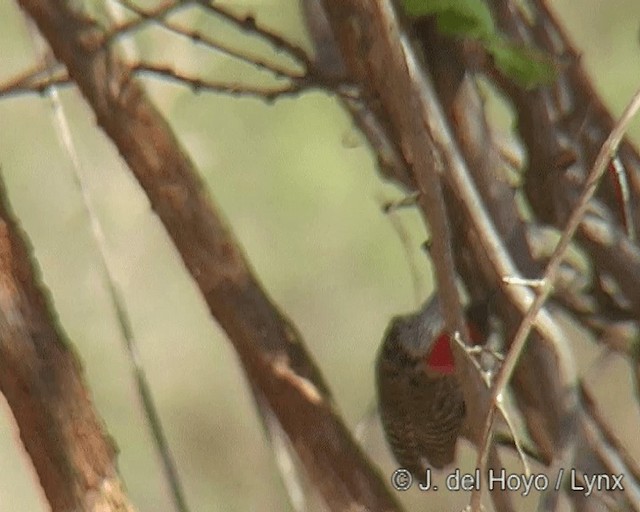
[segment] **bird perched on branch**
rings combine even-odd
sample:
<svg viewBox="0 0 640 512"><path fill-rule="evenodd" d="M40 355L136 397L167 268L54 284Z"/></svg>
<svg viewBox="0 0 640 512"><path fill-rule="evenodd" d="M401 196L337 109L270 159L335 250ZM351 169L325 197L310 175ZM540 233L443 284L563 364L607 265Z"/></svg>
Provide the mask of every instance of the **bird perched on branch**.
<svg viewBox="0 0 640 512"><path fill-rule="evenodd" d="M454 361L449 334L445 332L445 325L438 298L434 294L421 309L413 314L395 317L387 328L376 362L376 381L380 414L386 438L396 459L401 466L422 478L428 467L442 468L454 461L456 443L462 427L465 415L465 406L462 390L456 378ZM482 333L475 323L470 321L468 325L473 344L480 344L483 338Z"/></svg>

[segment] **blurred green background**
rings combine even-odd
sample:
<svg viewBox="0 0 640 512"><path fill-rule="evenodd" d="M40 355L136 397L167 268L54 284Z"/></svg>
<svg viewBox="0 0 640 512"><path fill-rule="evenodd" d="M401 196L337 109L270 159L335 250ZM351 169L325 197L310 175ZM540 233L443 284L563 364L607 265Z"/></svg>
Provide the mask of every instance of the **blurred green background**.
<svg viewBox="0 0 640 512"><path fill-rule="evenodd" d="M380 204L400 194L377 177L372 156L355 128L332 96L315 92L269 104L259 100L208 94L193 95L187 88L147 77L148 90L207 182L211 194L231 224L255 270L274 300L292 318L324 373L348 425L355 426L374 400L372 364L384 327L392 315L413 309L428 291L429 273L419 247L425 236L416 213L402 212L412 258L420 265L420 276L412 276L406 253L390 220L381 213ZM125 298L141 353L193 511L290 510L233 348L210 316L144 195L111 144L96 127L93 115L74 88L64 88L61 95L86 177L86 184L107 237L108 258ZM64 328L80 354L98 410L120 449L119 467L139 511L171 511L171 503L136 395L129 363L106 290L105 277L70 160L58 140L49 100L33 95L0 100L0 164L14 208L32 242L36 256ZM604 99L617 116L640 83L640 4L635 0L603 1L597 0L551 2L584 54L584 61ZM135 49L146 59L212 78L259 83L265 75L151 26L136 37ZM48 510L5 401L0 401L0 511L33 512ZM14 1L0 1L0 81L5 81L33 65L37 56L25 19ZM621 435L638 430L638 407L631 407L627 366L615 358L600 369L589 367L598 353L586 343L582 363L586 372L597 372L600 394L627 396L610 404L608 412ZM224 4L254 12L259 22L308 47L298 4L294 0L228 1ZM286 62L263 45L195 11L174 18L235 45ZM363 444L388 473L393 466L376 425L368 429ZM104 15L104 5L98 0L90 7L97 16ZM461 493L451 508L465 506L469 497ZM407 493L406 503L422 504L420 495ZM636 121L632 135L638 142L640 124ZM628 446L638 458L640 450L632 441ZM139 3L153 7L154 0Z"/></svg>

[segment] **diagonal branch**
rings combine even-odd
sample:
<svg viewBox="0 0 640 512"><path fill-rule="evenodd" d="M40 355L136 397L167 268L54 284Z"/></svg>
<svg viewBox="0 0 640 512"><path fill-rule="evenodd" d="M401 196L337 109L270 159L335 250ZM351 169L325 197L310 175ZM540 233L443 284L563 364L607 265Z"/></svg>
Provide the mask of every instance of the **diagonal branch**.
<svg viewBox="0 0 640 512"><path fill-rule="evenodd" d="M561 229L565 226L569 215L576 205L577 186L585 180L602 145L614 126L614 120L601 101L581 64L579 52L574 48L560 25L542 0L526 2L533 15L526 14L512 0L492 0L490 4L500 27L517 44L534 45L551 55L558 62L557 77L553 84L528 90L519 87L494 69L489 69L490 76L512 101L518 114L518 129L528 151L529 161L525 190L534 212L538 218ZM629 181L629 203L622 206L617 181L606 179L600 183L593 204L593 214L585 218L578 231L577 241L585 246L592 256L597 279L601 280L611 276L629 303L628 307L621 308L606 294L594 294L597 314L609 319L625 314L633 319L640 315L640 249L627 236L628 225L638 226L640 211L637 207L640 196L640 156L628 140L622 140L617 154L627 172ZM632 221L625 226L621 215L630 206Z"/></svg>
<svg viewBox="0 0 640 512"><path fill-rule="evenodd" d="M207 48L248 64L252 65L261 70L270 72L279 78L287 78L291 79L300 78L300 73L292 71L289 67L279 65L273 62L268 62L235 49L221 41L217 41L206 34L191 31L185 27L167 20L168 16L163 13L163 16L158 16L155 9L152 11L147 11L138 7L130 0L114 0L124 8L134 12L139 18L149 20L156 23L164 29L174 34L188 38L194 42ZM124 33L117 31L118 37Z"/></svg>
<svg viewBox="0 0 640 512"><path fill-rule="evenodd" d="M513 340L510 350L501 367L492 387L491 402L481 446L483 450L487 450L489 445L495 407L510 380L537 316L540 312L551 293L558 274L559 268L571 241L575 234L587 210L588 204L594 194L599 181L605 171L610 160L614 155L633 117L640 108L640 90L632 99L622 116L600 151L577 206L571 215L561 238L546 268L542 278L543 284L523 320Z"/></svg>
<svg viewBox="0 0 640 512"><path fill-rule="evenodd" d="M528 228L521 216L516 203L517 194L509 184L502 155L496 144L493 131L486 117L483 103L473 74L467 71L463 60L464 44L438 34L435 22L422 20L416 24L416 30L444 112L482 200L477 209L486 209L519 270L526 276L539 276L541 266L532 256L527 237ZM524 354L514 376L513 386L520 411L523 415L529 431L545 461L557 460L564 444L569 442L565 418L571 414L566 405L563 390L568 383L562 378L558 378L570 352L568 346L556 345L553 340L543 338L535 331L528 349ZM491 301L504 324L507 340L515 333L523 316L504 294L500 292L505 281L487 268L491 265L482 259L491 255L475 248L471 261L462 257L467 246L476 247L477 243L465 233L474 232L473 222L460 215L455 217L458 225L456 244L459 270L474 300L479 303ZM450 196L456 212L466 207L458 203L455 191Z"/></svg>
<svg viewBox="0 0 640 512"><path fill-rule="evenodd" d="M66 512L73 510L116 512L134 512L116 470L116 448L104 430L102 422L95 411L79 363L50 306L49 299L43 290L39 275L34 271L28 241L18 225L8 203L4 186L0 181L0 390L5 397L19 426L21 439L32 461L45 494L53 512Z"/></svg>
<svg viewBox="0 0 640 512"><path fill-rule="evenodd" d="M190 88L195 93L205 92L226 94L232 96L241 96L261 98L267 101L272 101L278 98L297 95L306 90L317 86L314 82L303 79L292 81L279 86L257 86L239 83L231 83L223 81L214 81L185 74L170 67L143 63L131 64L131 71L141 75L149 75L178 83Z"/></svg>
<svg viewBox="0 0 640 512"><path fill-rule="evenodd" d="M276 49L284 52L293 58L305 69L310 70L314 69L314 63L308 54L300 47L273 31L258 24L255 18L251 15L240 16L235 14L230 10L215 4L215 0L182 0L184 4L195 4L200 6L204 11L227 21L238 28L252 34L255 34L267 41Z"/></svg>
<svg viewBox="0 0 640 512"><path fill-rule="evenodd" d="M97 122L117 147L146 193L152 206L172 239L186 267L196 282L212 314L228 334L251 384L261 391L270 408L277 416L309 476L331 508L338 510L353 508L388 511L399 510L395 500L388 492L378 473L372 468L340 419L325 383L294 327L272 302L260 285L237 242L208 195L192 163L181 148L166 121L153 106L127 67L110 48L105 49L106 34L95 22L74 12L68 3L55 0L20 0L20 5L34 20L96 114Z"/></svg>
<svg viewBox="0 0 640 512"><path fill-rule="evenodd" d="M0 98L23 94L43 94L47 88L53 85L67 85L70 83L67 74L61 74L57 65L55 69L48 70L40 65L27 71L4 83L0 84Z"/></svg>

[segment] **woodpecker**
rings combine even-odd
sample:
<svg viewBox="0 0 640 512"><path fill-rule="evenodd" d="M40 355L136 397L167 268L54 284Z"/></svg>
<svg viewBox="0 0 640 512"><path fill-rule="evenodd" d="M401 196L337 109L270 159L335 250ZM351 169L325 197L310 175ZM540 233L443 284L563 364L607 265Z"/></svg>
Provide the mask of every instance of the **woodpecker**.
<svg viewBox="0 0 640 512"><path fill-rule="evenodd" d="M462 391L456 378L453 354L450 347L450 336L444 331L445 325L437 296L432 296L419 311L408 315L395 317L387 328L376 362L376 382L380 415L386 438L398 463L418 477L423 478L428 467L442 468L454 461L456 444L465 416L465 405ZM476 344L481 337L477 328L470 325L472 339Z"/></svg>

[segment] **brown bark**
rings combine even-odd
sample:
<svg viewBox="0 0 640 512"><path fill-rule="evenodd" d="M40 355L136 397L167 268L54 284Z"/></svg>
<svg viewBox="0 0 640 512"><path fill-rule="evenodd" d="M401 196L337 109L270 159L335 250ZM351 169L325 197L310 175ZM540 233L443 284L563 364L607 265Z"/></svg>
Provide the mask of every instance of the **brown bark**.
<svg viewBox="0 0 640 512"><path fill-rule="evenodd" d="M442 101L449 120L439 118L440 101L407 85L416 80L410 76L404 51L398 48L405 27L392 26L388 20L391 9L386 2L351 1L325 2L334 31L342 48L345 61L354 80L361 85L364 100L376 105L376 114L382 118L400 147L405 161L422 196L429 198L420 204L425 212L436 243L448 229L433 214L431 190L435 187L421 178L419 154L427 147L430 167L436 170L448 190L447 203L448 223L455 228L452 247L470 290L484 290L484 300L500 291L505 293L504 301L508 308L505 318L511 318L509 328L514 329L522 316L523 300L514 301L513 290L506 290L501 281L502 276L516 274L511 262L512 257L524 275L535 276L538 266L530 255L515 207L515 194L507 186L487 129L481 108L473 104L473 84L463 80L464 69L455 69L455 59L445 75L438 67L441 93L450 96ZM527 415L548 460L568 441L566 435L574 399L564 389L570 389L571 365L565 359L566 351L565 342L546 329L538 344L526 354L528 374L518 372L528 383L528 394L521 393L528 404ZM478 383L475 368L470 368L459 375L468 406L470 437L478 444L478 432L483 427L487 400L484 384ZM504 257L478 230L479 217L486 214L487 209L506 247L515 253ZM472 185L485 203L479 203L464 195L459 180L469 166L477 182ZM546 375L548 398L540 396L543 389L531 383L535 375ZM431 250L437 273L452 271L442 264L442 258ZM417 126L410 121L417 115L426 117ZM458 140L450 137L449 133L457 134ZM438 292L443 289L439 280ZM405 183L400 175L397 181Z"/></svg>
<svg viewBox="0 0 640 512"><path fill-rule="evenodd" d="M0 187L0 388L10 406L20 431L20 436L37 472L40 482L53 512L67 512L71 510L110 512L133 511L116 470L115 448L94 408L82 374L81 366L59 326L37 275L32 268L28 245L10 210L3 187Z"/></svg>
<svg viewBox="0 0 640 512"><path fill-rule="evenodd" d="M259 389L269 407L276 415L313 483L333 510L398 510L398 506L387 490L380 476L370 465L339 418L325 384L296 330L272 302L255 278L239 246L210 199L192 164L180 146L167 123L152 105L126 65L105 44L105 35L98 25L71 10L69 3L50 0L20 0L21 5L35 21L59 60L65 64L70 75L96 114L97 122L117 147L149 198L152 207L163 223L189 271L197 283L213 315L227 333L237 352L253 389Z"/></svg>
<svg viewBox="0 0 640 512"><path fill-rule="evenodd" d="M532 256L526 236L527 226L518 213L515 193L507 183L500 153L493 141L471 70L478 64L464 46L439 35L428 24L417 32L426 52L423 57L408 40L409 22L395 11L393 2L378 0L325 0L328 17L344 58L344 69L325 71L333 78L346 74L362 96L342 98L369 137L386 174L407 188L419 190L419 205L434 235L431 251L449 330L464 330L455 277L460 274L474 300L495 300L509 338L517 329L533 293L506 287L500 278L517 274L537 278L543 265ZM70 10L69 3L50 0L18 0L36 23L96 114L98 124L114 142L148 196L215 317L233 342L257 400L276 415L313 483L333 510L397 510L397 505L338 417L330 393L292 324L268 298L169 127L132 76L132 69L110 49L109 38L96 23ZM614 122L591 90L575 53L541 2L532 3L542 14L531 28L509 1L493 0L502 24L518 37L572 59L552 87L525 92L491 69L490 75L509 93L521 117L520 129L530 154L532 176L525 187L538 218L561 226L571 212L587 170ZM545 462L570 463L576 409L575 376L564 338L547 312L543 311L514 375L513 385L519 408ZM14 399L9 401L20 424L29 427L22 434L46 490L70 484L81 499L113 465L113 450L100 442L100 426L85 395L81 414L73 410L68 415L95 435L83 440L100 456L78 484L69 465L83 444L71 445L63 423L49 413L54 428L48 437L38 437L47 423L24 408L22 378L0 380ZM639 311L640 291L633 269L640 266L637 245L627 240L616 211L615 193L605 185L599 195L610 230L605 237L591 217L584 220L579 239L599 271L617 279L635 314ZM600 471L611 470L611 452L615 457L623 451L585 399L580 414L580 446L575 460L587 460ZM45 376L67 369L73 383L61 385L65 392L79 393L84 389L72 356L64 357L53 349L46 354L54 368L34 369L40 353L15 355L9 350L29 343L9 343L5 358L11 372L23 371L37 388ZM490 396L463 352L456 347L457 368L468 409L467 435L478 444ZM603 302L604 291L595 287L592 297L603 314L629 314ZM38 451L37 438L63 449L50 461ZM637 167L637 153L626 143L620 153L626 164ZM8 340L18 339L7 319L13 302L1 306ZM33 292L25 303L46 314L45 302ZM37 338L53 338L57 331L49 317ZM500 511L512 509L508 493L493 496ZM632 203L637 203L638 179L636 169L631 169ZM8 251L27 263L25 250ZM620 500L633 501L634 484ZM7 259L23 275L30 269ZM573 98L573 110L559 101ZM498 467L501 461L491 452L491 463ZM42 325L29 317L23 325ZM16 237L5 236L10 248ZM629 469L632 461L621 457Z"/></svg>
<svg viewBox="0 0 640 512"><path fill-rule="evenodd" d="M395 181L418 190L427 203L437 201L420 175L424 151L418 144L426 145L431 153L430 165L437 170L444 184L448 222L441 222L430 204L419 203L426 215L434 241L443 236L452 242L458 270L473 298L495 299L509 338L519 327L524 311L515 294L500 284L501 277L515 275L503 262L511 259L522 276L537 277L541 275L542 264L533 257L526 236L526 226L516 206L516 193L508 184L504 171L506 167L492 138L472 72L477 66L473 48L438 35L433 24L418 27L417 36L426 55L425 83L433 76L437 99L432 98L429 86L423 86L418 100L416 90L406 86L411 80L411 43L400 44L399 39L409 41L415 33L400 21L395 24L391 20L398 16L388 2L348 0L342 1L325 0L325 4L351 78L361 87L362 98L370 107L395 144L403 163L395 169ZM576 378L570 347L562 336L538 325L520 359L512 383L520 410L543 458L558 468L601 458L603 448L582 436L588 430L575 431L591 421L589 412L581 407L575 390ZM550 174L555 180L556 144L545 144L559 132L556 126L533 122L526 116L524 128L534 131L533 137L525 137L533 162L537 162L536 175L528 184L530 197L538 209L543 200L558 207L554 221L561 226L581 192L581 181L541 183ZM620 287L634 305L638 293L634 277L625 282L623 276L632 272L634 255L620 228L613 226L611 232L615 242L594 238L598 233L589 219L585 219L580 238L594 262L620 280ZM588 132L602 135L587 146L577 150L582 158L594 157L614 123L596 108L601 124ZM471 404L470 421L481 424L484 396L477 390L469 390L470 384L463 372L458 374L465 393L465 403ZM505 247L491 246L488 235L492 229L481 230L483 216L488 217ZM550 94L544 90L518 92L526 97L567 98L566 90ZM529 101L524 112L532 117L544 115L545 101ZM436 274L451 272L441 253L432 251ZM425 113L422 138L416 137L413 120L422 107ZM625 505L632 503L636 487L635 481L626 495L614 498ZM557 506L557 493L546 499L545 506ZM621 155L633 163L628 145L623 145ZM473 182L461 180L463 166L467 168ZM602 198L615 207L613 197L605 189ZM476 191L476 196L465 195L463 185L468 185ZM583 168L584 177L592 162L588 159ZM559 80L557 88L565 86L567 81ZM594 467L607 471L599 461ZM547 158L546 167L540 164L541 158ZM631 184L637 180L632 169ZM445 281L438 279L438 291ZM564 119L561 114L549 117ZM615 252L620 245L626 250ZM442 108L446 121L440 118ZM451 237L447 224L453 227ZM412 177L406 179L407 168Z"/></svg>

